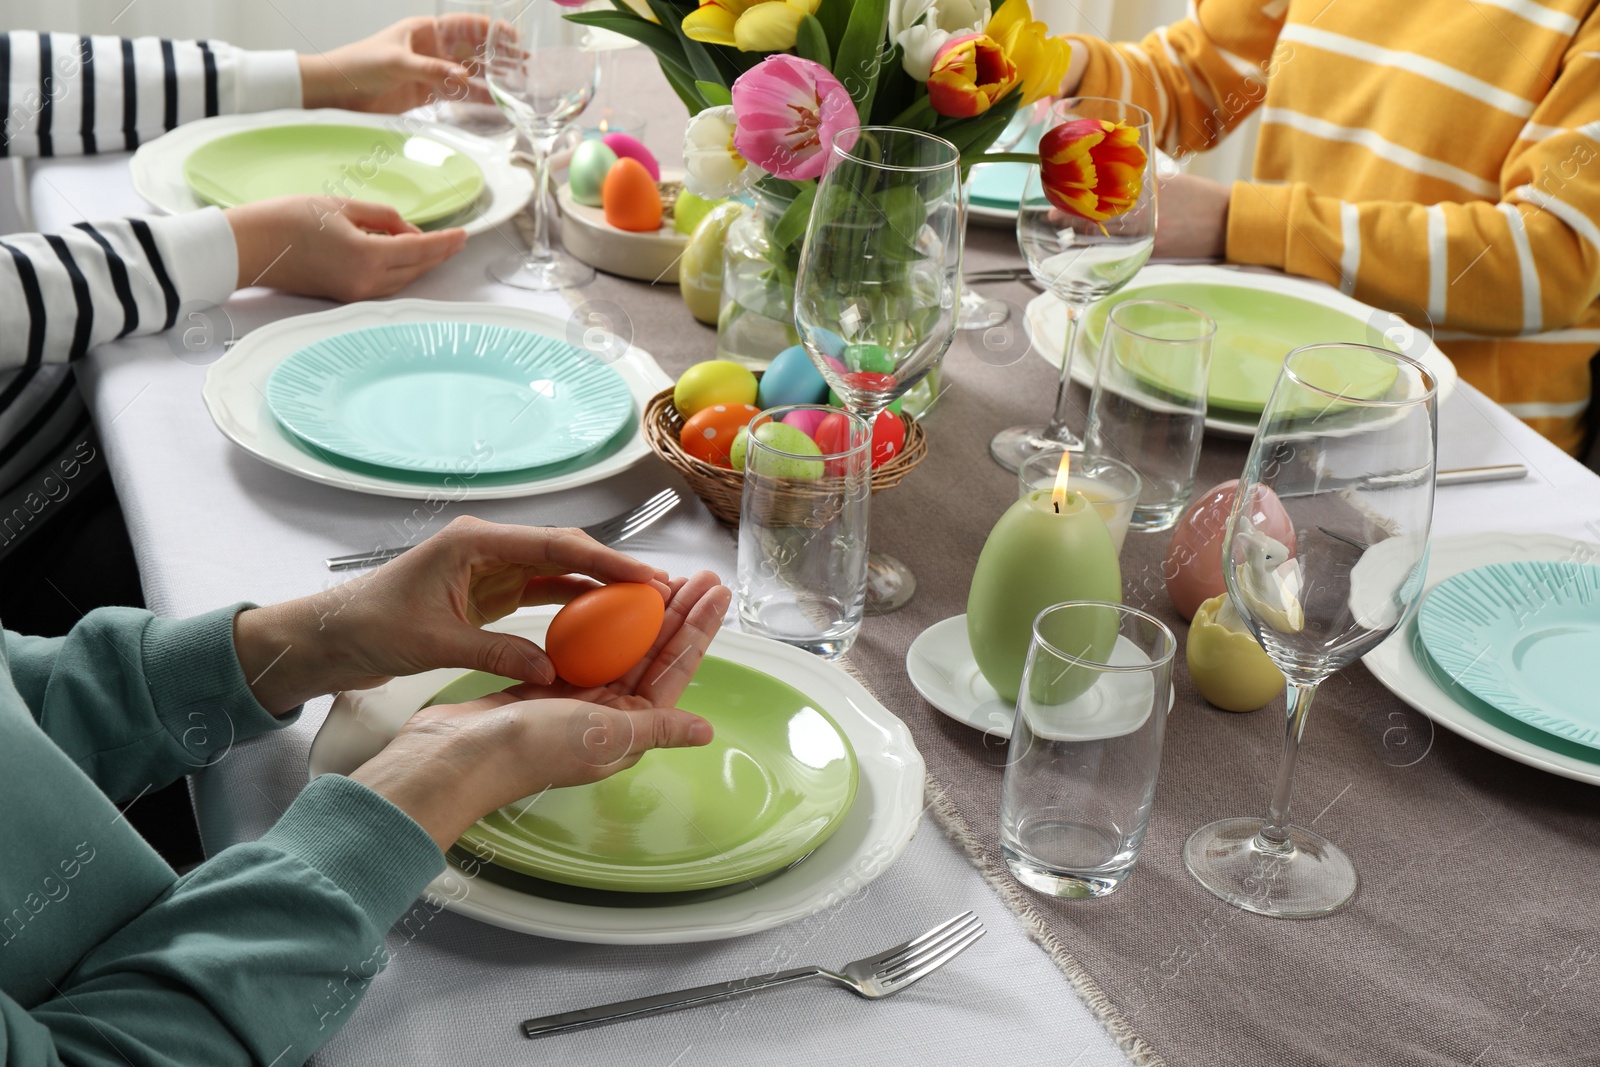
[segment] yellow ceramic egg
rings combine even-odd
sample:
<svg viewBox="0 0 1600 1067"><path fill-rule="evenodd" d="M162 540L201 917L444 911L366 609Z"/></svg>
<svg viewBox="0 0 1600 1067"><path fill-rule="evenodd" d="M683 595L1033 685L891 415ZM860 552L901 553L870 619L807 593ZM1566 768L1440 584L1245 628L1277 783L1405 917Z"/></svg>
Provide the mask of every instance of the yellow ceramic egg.
<svg viewBox="0 0 1600 1067"><path fill-rule="evenodd" d="M1201 695L1211 704L1223 710L1235 712L1254 711L1273 701L1286 687L1285 677L1242 623L1225 593L1202 602L1193 616L1186 643L1186 658L1190 674Z"/></svg>
<svg viewBox="0 0 1600 1067"><path fill-rule="evenodd" d="M674 390L674 405L686 420L704 409L719 404L734 405L754 405L757 399L758 383L752 372L739 364L728 360L703 361L690 367L679 377Z"/></svg>

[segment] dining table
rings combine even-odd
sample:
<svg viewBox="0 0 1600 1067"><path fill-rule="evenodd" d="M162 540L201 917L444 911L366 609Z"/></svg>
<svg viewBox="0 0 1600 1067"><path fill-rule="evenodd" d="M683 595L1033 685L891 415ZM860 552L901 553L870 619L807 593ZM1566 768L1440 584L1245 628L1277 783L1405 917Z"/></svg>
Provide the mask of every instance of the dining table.
<svg viewBox="0 0 1600 1067"><path fill-rule="evenodd" d="M434 908L388 934L389 968L326 1015L339 1032L313 1057L316 1064L881 1064L1228 1065L1571 1064L1595 1062L1600 1035L1600 917L1592 905L1600 859L1600 789L1527 766L1462 738L1405 704L1358 662L1323 684L1301 756L1294 814L1350 855L1363 881L1355 902L1333 916L1301 922L1246 914L1211 896L1183 868L1181 845L1194 828L1219 817L1262 813L1283 738L1282 700L1249 715L1218 711L1200 698L1180 657L1150 830L1133 875L1103 900L1059 900L1020 887L1000 858L998 806L1006 743L946 717L916 694L905 668L908 647L921 631L964 610L974 563L990 528L1016 495L1016 476L992 462L985 445L999 428L1046 416L1057 369L1030 348L1022 320L1035 291L1019 280L978 285L1009 310L1004 324L956 334L924 423L930 452L902 483L871 501L871 546L908 563L918 580L914 599L895 614L869 615L842 665L908 726L927 767L924 816L912 844L886 872L811 917L740 938L671 945L592 944L533 937ZM128 525L149 609L170 616L302 596L344 580L323 559L425 534L466 513L499 522L581 526L624 510L666 486L686 501L625 548L676 575L708 568L732 584L736 539L655 456L606 481L543 496L427 505L312 483L252 458L217 431L200 397L205 375L233 337L331 304L256 288L241 290L220 308L185 308L173 332L106 344L86 356L79 375ZM1463 380L1438 409L1438 468L1525 464L1525 479L1438 488L1432 537L1561 535L1600 547L1600 479ZM907 938L970 908L988 935L940 971L881 1004L815 982L649 1019L528 1042L516 1025L532 1016L809 963L833 967ZM491 281L486 264L523 244L524 231L509 223L473 238L464 251L398 295L443 301L487 301L592 324L597 316L673 375L715 354L715 330L692 319L676 288L610 276L564 293L530 293ZM291 727L238 745L190 781L206 853L262 835L306 783L308 751L330 701L312 700ZM31 161L24 182L33 226L49 233L79 221L151 212L131 186L127 155ZM644 140L666 163L678 159L685 114L646 53L618 53L608 91L647 118ZM1131 533L1121 557L1125 600L1186 633L1161 580L1168 533ZM964 253L967 271L1022 266L1014 232L970 225ZM1240 475L1249 441L1207 435L1196 490Z"/></svg>

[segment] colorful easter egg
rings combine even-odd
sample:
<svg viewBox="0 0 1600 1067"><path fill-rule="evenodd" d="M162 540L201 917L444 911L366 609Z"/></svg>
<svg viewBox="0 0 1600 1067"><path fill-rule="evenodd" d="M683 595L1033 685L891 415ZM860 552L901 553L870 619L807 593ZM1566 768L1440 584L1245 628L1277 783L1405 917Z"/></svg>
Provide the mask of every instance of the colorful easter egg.
<svg viewBox="0 0 1600 1067"><path fill-rule="evenodd" d="M606 176L619 159L615 153L599 140L583 140L574 151L569 168L569 183L574 200L585 205L596 207L602 206L602 189Z"/></svg>
<svg viewBox="0 0 1600 1067"><path fill-rule="evenodd" d="M717 404L754 404L758 393L757 380L750 370L737 363L726 360L709 360L691 366L679 377L674 390L674 404L680 414L687 419L704 408Z"/></svg>
<svg viewBox="0 0 1600 1067"><path fill-rule="evenodd" d="M760 409L748 404L716 404L699 411L687 420L680 433L680 442L685 452L695 458L720 467L731 467L730 451L738 432L760 413Z"/></svg>
<svg viewBox="0 0 1600 1067"><path fill-rule="evenodd" d="M636 138L626 133L613 132L604 135L600 140L621 159L632 159L640 163L647 172L654 183L660 180L660 167L658 161L646 146Z"/></svg>
<svg viewBox="0 0 1600 1067"><path fill-rule="evenodd" d="M828 391L827 385L802 345L795 345L780 352L766 369L759 383L758 404L761 408L821 403Z"/></svg>
<svg viewBox="0 0 1600 1067"><path fill-rule="evenodd" d="M630 158L621 158L608 172L602 186L602 198L606 222L617 229L633 232L652 232L660 228L663 216L663 202L656 182L639 162Z"/></svg>
<svg viewBox="0 0 1600 1067"><path fill-rule="evenodd" d="M560 679L581 687L604 686L620 678L648 653L660 631L666 606L662 594L650 584L619 583L585 591L562 608L550 624L543 644Z"/></svg>

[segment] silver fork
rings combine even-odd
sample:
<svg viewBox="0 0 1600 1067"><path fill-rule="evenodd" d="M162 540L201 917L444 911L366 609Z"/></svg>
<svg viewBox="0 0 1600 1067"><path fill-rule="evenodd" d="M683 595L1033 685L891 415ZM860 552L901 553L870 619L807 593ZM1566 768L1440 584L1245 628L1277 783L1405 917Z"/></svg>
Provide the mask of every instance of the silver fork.
<svg viewBox="0 0 1600 1067"><path fill-rule="evenodd" d="M527 1020L521 1024L525 1037L533 1038L679 1010L754 991L820 977L869 999L880 999L898 992L944 965L984 935L985 929L972 911L967 911L914 939L880 953L846 964L840 973L815 966L790 969L767 975L740 979Z"/></svg>
<svg viewBox="0 0 1600 1067"><path fill-rule="evenodd" d="M676 490L670 488L662 490L637 507L627 512L580 529L605 545L616 545L647 528L676 507L681 499ZM409 545L376 549L368 552L328 558L324 561L329 570L337 571L378 565L395 558L414 547Z"/></svg>

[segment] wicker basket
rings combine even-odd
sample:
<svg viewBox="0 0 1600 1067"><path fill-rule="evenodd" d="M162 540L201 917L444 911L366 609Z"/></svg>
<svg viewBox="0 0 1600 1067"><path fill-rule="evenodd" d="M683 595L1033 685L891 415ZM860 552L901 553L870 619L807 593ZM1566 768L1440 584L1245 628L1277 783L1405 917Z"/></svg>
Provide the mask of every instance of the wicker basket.
<svg viewBox="0 0 1600 1067"><path fill-rule="evenodd" d="M730 526L738 526L743 490L743 472L722 468L690 456L679 443L684 420L673 403L673 389L668 388L655 395L646 406L642 420L645 439L659 456L682 474L689 485L719 521ZM927 454L926 434L917 421L901 415L906 429L905 446L899 454L871 471L871 487L874 494L899 483Z"/></svg>

